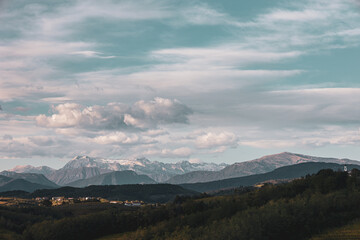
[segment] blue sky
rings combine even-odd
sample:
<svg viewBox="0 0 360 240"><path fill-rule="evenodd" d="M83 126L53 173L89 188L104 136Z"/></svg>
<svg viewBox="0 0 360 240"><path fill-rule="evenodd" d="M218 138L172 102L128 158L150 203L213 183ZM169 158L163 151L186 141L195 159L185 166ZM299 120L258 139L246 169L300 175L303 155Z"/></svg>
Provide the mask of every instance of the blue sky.
<svg viewBox="0 0 360 240"><path fill-rule="evenodd" d="M48 1L2 0L0 6L0 169L7 169L19 164L61 166L76 155L84 155L115 159L130 159L141 157L168 162L195 160L230 163L248 160L267 154L288 151L320 156L345 157L360 160L360 70L359 66L360 46L360 0L267 1L169 1L165 0L113 1Z"/></svg>

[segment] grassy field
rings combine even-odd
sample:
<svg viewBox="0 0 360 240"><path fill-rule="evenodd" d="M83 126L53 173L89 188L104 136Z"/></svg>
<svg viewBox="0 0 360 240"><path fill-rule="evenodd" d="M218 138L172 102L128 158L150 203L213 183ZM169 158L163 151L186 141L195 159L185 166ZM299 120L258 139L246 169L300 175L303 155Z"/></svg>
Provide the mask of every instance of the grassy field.
<svg viewBox="0 0 360 240"><path fill-rule="evenodd" d="M332 230L322 234L316 236L310 239L313 240L360 240L360 220L358 220L354 222L343 227Z"/></svg>

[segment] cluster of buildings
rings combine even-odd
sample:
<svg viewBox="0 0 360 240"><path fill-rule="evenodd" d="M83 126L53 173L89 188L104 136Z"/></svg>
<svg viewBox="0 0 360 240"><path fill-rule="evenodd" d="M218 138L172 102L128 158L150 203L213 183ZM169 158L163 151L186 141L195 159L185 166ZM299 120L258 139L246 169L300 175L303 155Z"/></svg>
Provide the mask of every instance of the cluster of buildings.
<svg viewBox="0 0 360 240"><path fill-rule="evenodd" d="M35 198L35 201L38 202L39 205L52 206L57 206L65 204L73 204L87 202L109 202L108 200L101 198L97 197L87 197L73 198L69 197L69 198L61 196L57 197L51 197L53 198L45 197L39 197Z"/></svg>
<svg viewBox="0 0 360 240"><path fill-rule="evenodd" d="M145 204L143 201L133 200L135 201L114 201L112 200L110 201L104 198L98 197L83 197L75 198L69 197L59 196L57 197L37 197L34 199L26 199L11 197L0 197L0 206L20 206L18 207L25 206L23 207L30 206L57 206L74 204L87 203L105 203L121 205L131 207L139 207Z"/></svg>
<svg viewBox="0 0 360 240"><path fill-rule="evenodd" d="M85 197L73 198L69 197L69 198L62 196L58 196L60 197L54 197L50 198L46 197L38 197L34 200L37 201L39 205L56 206L67 204L73 204L91 202L105 203L116 204L120 204L126 206L139 206L144 205L143 201L114 201L110 201L104 198L98 197Z"/></svg>

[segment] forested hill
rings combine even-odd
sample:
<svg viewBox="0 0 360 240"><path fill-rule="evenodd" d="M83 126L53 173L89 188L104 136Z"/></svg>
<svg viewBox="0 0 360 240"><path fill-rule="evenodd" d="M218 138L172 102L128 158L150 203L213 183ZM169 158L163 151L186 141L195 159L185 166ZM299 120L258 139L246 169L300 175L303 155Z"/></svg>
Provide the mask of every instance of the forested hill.
<svg viewBox="0 0 360 240"><path fill-rule="evenodd" d="M28 193L20 191L6 192L0 194L3 196L20 197L25 198L48 197L53 197L60 196L77 198L80 197L100 197L112 200L139 200L151 203L162 203L171 201L178 195L184 195L186 196L198 194L196 191L188 190L176 185L164 184L131 184L129 185L115 185L95 186L91 186L83 188L65 187L54 189L44 189L38 190L32 193Z"/></svg>

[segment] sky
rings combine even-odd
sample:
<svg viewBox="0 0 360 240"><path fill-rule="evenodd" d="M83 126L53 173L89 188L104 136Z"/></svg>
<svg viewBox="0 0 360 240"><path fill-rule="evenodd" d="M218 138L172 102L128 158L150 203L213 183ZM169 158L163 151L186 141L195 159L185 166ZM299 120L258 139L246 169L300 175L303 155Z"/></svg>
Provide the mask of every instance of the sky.
<svg viewBox="0 0 360 240"><path fill-rule="evenodd" d="M302 0L298 1L280 0L220 0L139 0L135 1L109 0L68 0L56 1L34 0L0 0L0 170L28 164L36 166L43 165L59 168L77 155L114 159L133 159L141 157L164 162L194 161L235 163L285 151L319 156L360 159L360 0Z"/></svg>

